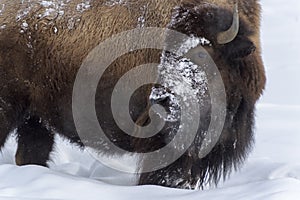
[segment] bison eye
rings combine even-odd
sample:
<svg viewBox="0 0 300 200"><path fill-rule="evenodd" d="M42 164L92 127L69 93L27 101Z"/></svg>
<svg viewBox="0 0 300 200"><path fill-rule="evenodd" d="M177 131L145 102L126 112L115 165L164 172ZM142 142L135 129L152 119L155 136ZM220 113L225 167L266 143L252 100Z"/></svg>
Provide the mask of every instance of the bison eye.
<svg viewBox="0 0 300 200"><path fill-rule="evenodd" d="M189 59L190 59L190 61L198 65L198 66L202 66L201 65L206 63L207 62L209 57L208 52L205 51L201 45L198 46L189 50L184 56L185 57Z"/></svg>
<svg viewBox="0 0 300 200"><path fill-rule="evenodd" d="M207 53L203 52L198 52L198 57L202 59L207 58Z"/></svg>
<svg viewBox="0 0 300 200"><path fill-rule="evenodd" d="M215 17L213 12L207 12L206 14L206 18L207 20L211 20L215 18L213 17Z"/></svg>

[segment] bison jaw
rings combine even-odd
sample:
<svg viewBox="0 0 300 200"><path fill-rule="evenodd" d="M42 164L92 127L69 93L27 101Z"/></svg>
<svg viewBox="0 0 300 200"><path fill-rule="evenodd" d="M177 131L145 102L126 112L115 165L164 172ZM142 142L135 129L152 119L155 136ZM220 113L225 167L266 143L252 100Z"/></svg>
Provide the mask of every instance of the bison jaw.
<svg viewBox="0 0 300 200"><path fill-rule="evenodd" d="M239 20L238 5L236 2L234 6L233 19L232 24L230 28L226 31L219 33L217 37L217 43L220 44L226 44L234 40L238 33L239 29Z"/></svg>

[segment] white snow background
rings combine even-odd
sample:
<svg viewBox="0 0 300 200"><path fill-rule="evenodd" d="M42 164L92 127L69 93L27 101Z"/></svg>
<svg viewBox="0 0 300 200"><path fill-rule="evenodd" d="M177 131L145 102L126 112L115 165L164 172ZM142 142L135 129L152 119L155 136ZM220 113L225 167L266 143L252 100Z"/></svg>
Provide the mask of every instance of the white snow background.
<svg viewBox="0 0 300 200"><path fill-rule="evenodd" d="M300 200L300 47L300 0L262 0L263 11L262 32L263 54L268 79L266 91L257 108L256 131L256 143L251 154L240 171L233 173L230 179L215 188L203 191L180 190L154 186L129 186L134 184L134 179L128 175L120 174L102 166L86 152L82 152L62 139L57 137L56 151L51 156L53 160L50 164L50 169L36 166L29 166L19 167L14 164L14 156L16 145L13 136L9 139L0 157L0 199L67 199L74 200L78 199L131 200L137 199L186 200L199 199L212 200L255 200ZM119 186L117 184L127 186Z"/></svg>

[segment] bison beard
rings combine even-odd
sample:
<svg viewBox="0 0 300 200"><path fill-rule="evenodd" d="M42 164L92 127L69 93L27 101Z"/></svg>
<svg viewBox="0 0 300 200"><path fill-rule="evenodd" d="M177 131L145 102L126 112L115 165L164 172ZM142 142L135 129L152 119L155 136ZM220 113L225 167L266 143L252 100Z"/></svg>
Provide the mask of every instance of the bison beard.
<svg viewBox="0 0 300 200"><path fill-rule="evenodd" d="M91 50L101 42L115 34L141 26L138 19L141 15L145 18L143 26L169 28L191 36L204 37L211 41L211 46L204 46L217 65L225 85L227 100L227 114L224 128L217 144L205 158L198 158L198 152L201 146L201 140L210 120L210 104L205 104L205 116L201 116L201 123L194 142L183 156L170 165L160 170L141 174L139 184L153 184L181 188L196 188L212 182L217 183L221 177L226 178L232 169L236 169L244 160L252 146L255 103L262 93L265 83L264 69L260 53L259 28L260 7L257 0L238 0L240 26L236 36L224 44L220 44L219 33L226 31L233 21L232 5L225 1L206 0L187 0L167 2L161 0L147 1L126 0L125 3L109 5L106 1L92 1L89 9L79 13L74 11L79 0L75 0L63 6L64 15L60 15L58 11L54 17L40 15L45 9L38 0L20 3L12 0L4 0L5 7L0 16L0 93L0 148L3 146L10 131L17 128L18 146L16 161L17 165L36 164L45 166L54 143L53 136L56 131L82 147L82 144L77 134L72 115L72 88L78 70L83 60ZM161 147L167 144L170 139L164 135L169 135L171 127L176 128L176 124L168 123L158 135L148 140L132 138L122 132L115 123L110 108L110 101L113 88L121 76L136 66L147 63L160 63L161 51L145 49L126 54L114 61L101 79L97 88L96 107L99 122L108 137L117 145L130 152L147 152ZM137 90L130 103L133 120L137 120L147 110L152 86L148 85ZM144 119L137 122L143 126L149 122L147 114ZM167 107L170 99L165 99L159 103ZM24 7L28 10L16 18L16 13L20 13ZM141 161L140 168L147 165L147 161Z"/></svg>

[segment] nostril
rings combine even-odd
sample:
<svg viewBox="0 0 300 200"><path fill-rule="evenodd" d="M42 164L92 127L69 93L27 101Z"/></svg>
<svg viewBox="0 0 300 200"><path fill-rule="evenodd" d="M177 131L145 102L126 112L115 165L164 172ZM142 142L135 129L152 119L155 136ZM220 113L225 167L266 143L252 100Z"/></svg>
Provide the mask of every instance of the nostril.
<svg viewBox="0 0 300 200"><path fill-rule="evenodd" d="M151 105L158 104L163 105L167 103L169 99L170 98L166 95L159 95L161 96L156 96L156 98L152 98L150 99Z"/></svg>

